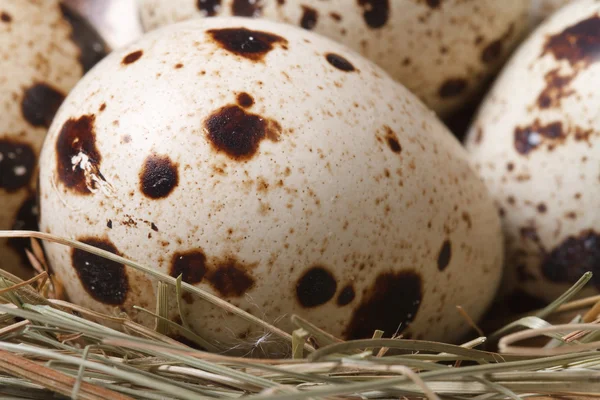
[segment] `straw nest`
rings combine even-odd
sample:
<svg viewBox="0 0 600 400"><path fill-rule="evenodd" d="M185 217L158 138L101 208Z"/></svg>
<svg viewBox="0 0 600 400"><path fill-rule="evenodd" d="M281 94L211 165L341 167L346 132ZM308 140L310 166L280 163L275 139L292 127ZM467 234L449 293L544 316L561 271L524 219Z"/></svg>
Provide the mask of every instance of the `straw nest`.
<svg viewBox="0 0 600 400"><path fill-rule="evenodd" d="M377 330L369 340L343 341L330 335L297 316L289 316L298 328L290 335L202 290L149 268L84 244L37 232L0 231L0 237L29 237L33 246L28 259L39 274L26 282L0 270L0 397L19 399L220 399L243 397L249 399L295 400L320 398L337 399L443 398L488 400L548 396L600 397L600 296L571 301L592 277L588 272L569 291L545 308L518 318L486 336L459 307L457 311L473 328L473 339L461 345L397 338L383 339ZM104 315L61 300L61 287L55 287L48 273L39 240L47 240L88 251L145 272L159 281L156 311L142 310L155 316L156 323L153 330L132 322L125 314ZM211 344L186 328L185 319L178 324L165 318L166 297L172 292L179 298L186 291L260 326L266 333L253 343L259 348L262 341L275 338L286 344L290 357L283 359L236 358L216 352L198 350L193 347L211 349ZM165 334L175 329L187 344L180 343ZM564 320L565 313L570 313L568 323L554 324L548 321Z"/></svg>

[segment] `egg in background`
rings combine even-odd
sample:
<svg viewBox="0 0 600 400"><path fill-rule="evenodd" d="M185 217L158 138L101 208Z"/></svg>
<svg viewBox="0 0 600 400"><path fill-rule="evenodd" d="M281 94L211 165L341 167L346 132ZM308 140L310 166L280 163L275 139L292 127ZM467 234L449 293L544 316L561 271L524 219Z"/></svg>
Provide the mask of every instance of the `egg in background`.
<svg viewBox="0 0 600 400"><path fill-rule="evenodd" d="M581 0L564 7L539 26L514 54L488 94L470 130L466 143L472 161L497 203L501 213L507 249L504 295L518 296L539 306L555 299L587 271L596 273L592 283L582 294L596 294L600 288L600 92L600 3L592 0Z"/></svg>
<svg viewBox="0 0 600 400"><path fill-rule="evenodd" d="M376 63L420 98L443 118L459 109L479 94L487 81L497 70L523 35L527 27L528 3L522 0L446 0L442 1L406 0L372 1L331 0L326 2L319 0L291 1L267 0L258 1L246 0L199 1L195 0L138 0L142 24L147 31L175 22L193 18L231 15L269 19L294 25L316 32L348 46Z"/></svg>
<svg viewBox="0 0 600 400"><path fill-rule="evenodd" d="M64 98L85 72L93 66L107 51L102 40L80 16L58 1L0 0L0 106L3 112L0 122L0 214L0 229L37 230L37 209L35 186L38 156L47 130ZM24 250L28 245L28 239L0 239L0 268L22 277L29 277L32 273Z"/></svg>

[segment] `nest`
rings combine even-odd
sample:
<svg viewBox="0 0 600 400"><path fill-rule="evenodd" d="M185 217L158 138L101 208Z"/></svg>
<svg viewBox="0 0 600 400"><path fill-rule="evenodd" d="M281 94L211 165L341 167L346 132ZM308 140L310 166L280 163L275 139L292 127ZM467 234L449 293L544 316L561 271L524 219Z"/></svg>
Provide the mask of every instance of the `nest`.
<svg viewBox="0 0 600 400"><path fill-rule="evenodd" d="M479 336L461 345L397 338L383 339L380 331L375 331L371 340L342 341L297 316L291 317L297 328L291 335L203 290L105 251L77 242L38 232L0 231L0 237L31 237L32 249L28 256L38 275L26 282L0 270L0 397L18 399L200 399L204 398L227 399L242 397L249 399L295 400L320 398L333 399L377 399L406 398L495 400L556 395L600 398L600 297L572 300L591 278L589 272L558 299L543 309L520 317L486 337L464 313L466 321ZM58 299L60 288L54 287L48 276L40 245L36 239L46 240L77 248L126 265L152 276L159 281L156 313L144 309L156 319L154 330L137 324L124 315L104 315ZM201 351L168 337L165 332L174 327L188 340L210 350L211 343L187 329L185 321L176 323L166 318L165 295L174 288L178 297L188 292L252 322L287 345L290 357L283 359L256 359L227 356L217 352ZM551 324L552 317L574 311L576 316L567 324ZM535 338L543 338L542 344L528 342ZM482 350L494 343L494 351Z"/></svg>

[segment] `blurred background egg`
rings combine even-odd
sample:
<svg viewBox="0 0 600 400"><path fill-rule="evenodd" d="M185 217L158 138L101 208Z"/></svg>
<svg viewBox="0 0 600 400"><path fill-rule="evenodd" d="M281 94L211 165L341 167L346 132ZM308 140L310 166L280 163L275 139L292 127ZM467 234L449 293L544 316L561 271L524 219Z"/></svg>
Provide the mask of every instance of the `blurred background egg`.
<svg viewBox="0 0 600 400"><path fill-rule="evenodd" d="M583 294L596 293L600 288L600 92L600 3L592 0L580 0L564 7L554 14L533 33L514 54L485 100L470 130L466 144L473 163L496 200L502 218L507 247L507 272L504 289L505 294L521 296L521 304L528 300L534 308L556 298L587 271L595 272L593 283Z"/></svg>
<svg viewBox="0 0 600 400"><path fill-rule="evenodd" d="M456 0L434 1L410 0L362 1L334 0L325 2L320 0L290 1L264 0L222 0L217 1L191 0L139 0L142 24L147 31L175 22L192 18L228 15L262 18L293 24L331 38L352 48L381 66L394 78L402 83L442 117L447 117L476 98L490 78L510 53L526 29L528 3L522 0Z"/></svg>
<svg viewBox="0 0 600 400"><path fill-rule="evenodd" d="M37 211L35 188L38 155L47 130L64 98L85 72L106 54L105 44L92 28L73 10L58 1L0 0L0 96L0 103L3 113L0 123L0 211L0 229L37 229ZM22 277L28 277L32 272L28 265L24 250L28 243L25 239L0 239L0 267Z"/></svg>

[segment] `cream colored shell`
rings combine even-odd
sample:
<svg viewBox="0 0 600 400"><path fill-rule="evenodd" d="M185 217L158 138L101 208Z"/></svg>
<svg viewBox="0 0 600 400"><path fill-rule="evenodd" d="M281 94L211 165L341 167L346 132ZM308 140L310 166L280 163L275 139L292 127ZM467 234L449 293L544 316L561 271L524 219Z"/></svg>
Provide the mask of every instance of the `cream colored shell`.
<svg viewBox="0 0 600 400"><path fill-rule="evenodd" d="M57 1L45 0L0 0L0 106L2 110L0 121L0 208L0 229L36 229L36 210L34 190L38 156L45 134L55 112L65 95L75 84L84 72L79 60L82 52L71 39L72 27L63 15ZM32 271L24 266L26 262L19 254L22 243L0 239L0 268L21 276L28 276Z"/></svg>
<svg viewBox="0 0 600 400"><path fill-rule="evenodd" d="M501 75L485 101L469 133L467 145L471 158L502 210L507 246L508 277L506 291L517 290L548 301L553 300L588 270L595 270L596 277L588 289L593 292L598 288L598 267L600 263L600 190L600 141L598 130L600 123L600 95L597 89L600 84L600 2L584 0L565 7L539 27L518 50Z"/></svg>
<svg viewBox="0 0 600 400"><path fill-rule="evenodd" d="M175 276L182 272L185 279L290 332L289 315L298 314L339 337L368 337L379 327L388 336L397 332L435 339L456 339L468 329L454 306L461 305L477 320L492 299L501 272L502 246L498 215L483 185L469 165L463 148L424 105L375 65L334 42L291 26L251 19L217 18L184 22L151 33L127 48L111 54L78 84L59 111L43 149L41 164L41 228L47 232L88 242ZM130 312L133 305L154 309L155 284L145 276L50 243L45 247L52 265L72 301L107 313L119 308ZM243 339L237 352L252 352L251 342L264 332L199 300L186 295L183 304L187 321L203 335L226 346ZM240 55L226 47L267 51Z"/></svg>
<svg viewBox="0 0 600 400"><path fill-rule="evenodd" d="M311 0L282 2L274 0L253 1L243 0L203 1L191 0L138 0L143 27L149 30L174 22L204 15L229 15L258 16L305 27L353 48L382 67L394 78L401 82L441 116L445 116L471 100L508 55L527 26L528 2L521 0L448 0L436 1L414 0L366 1L346 0Z"/></svg>

